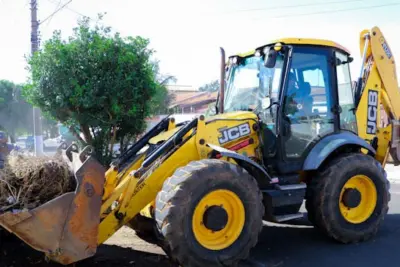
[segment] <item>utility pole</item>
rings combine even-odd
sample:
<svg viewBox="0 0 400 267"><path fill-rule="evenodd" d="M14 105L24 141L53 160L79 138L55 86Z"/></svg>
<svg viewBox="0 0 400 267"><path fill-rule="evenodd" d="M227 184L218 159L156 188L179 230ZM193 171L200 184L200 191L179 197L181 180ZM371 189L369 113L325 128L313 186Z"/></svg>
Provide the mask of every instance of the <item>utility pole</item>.
<svg viewBox="0 0 400 267"><path fill-rule="evenodd" d="M39 156L43 155L43 142L42 129L41 112L39 108L33 107L34 130L34 140L35 156ZM31 0L31 52L32 56L38 50L39 46L39 42L38 33L39 23L37 19L37 4L38 0Z"/></svg>

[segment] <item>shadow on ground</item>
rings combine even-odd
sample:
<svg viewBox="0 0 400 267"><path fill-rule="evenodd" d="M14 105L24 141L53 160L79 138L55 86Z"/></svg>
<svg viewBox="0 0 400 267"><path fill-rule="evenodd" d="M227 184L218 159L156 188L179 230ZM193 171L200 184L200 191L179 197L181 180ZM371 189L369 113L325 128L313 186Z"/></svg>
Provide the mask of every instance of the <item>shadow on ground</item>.
<svg viewBox="0 0 400 267"><path fill-rule="evenodd" d="M122 267L152 267L156 266L175 267L177 266L169 262L166 256L157 254L148 253L127 248L111 245L103 245L98 248L98 251L95 257L80 262L69 266L78 267L92 267L96 266L109 267L115 266ZM0 267L60 267L64 265L46 261L43 254L34 250L22 243L17 238L8 236L5 238L3 237L0 241Z"/></svg>
<svg viewBox="0 0 400 267"><path fill-rule="evenodd" d="M360 266L364 267L387 266L399 266L400 258L400 214L389 214L376 237L368 242L351 245L345 245L339 244L325 237L311 226L305 218L293 221L286 225L267 225L261 234L258 245L252 251L250 261L241 266L266 267L312 267L316 266L335 267ZM102 266L106 267L117 266L151 267L156 266L175 267L164 255L153 254L115 246L102 245L99 249L96 256L88 260L76 264L75 267L83 267ZM53 267L61 265L53 263L46 263L43 258L43 254L34 251L14 238L0 239L1 256L0 261L2 267L29 267L34 266Z"/></svg>
<svg viewBox="0 0 400 267"><path fill-rule="evenodd" d="M327 238L317 230L313 228L305 218L290 222L286 225L272 225L266 226L261 234L259 242L252 252L252 258L264 266L273 267L312 267L316 266L333 267L361 266L364 267L387 266L394 267L399 266L400 258L400 214L388 214L378 234L371 240L363 243L344 245Z"/></svg>

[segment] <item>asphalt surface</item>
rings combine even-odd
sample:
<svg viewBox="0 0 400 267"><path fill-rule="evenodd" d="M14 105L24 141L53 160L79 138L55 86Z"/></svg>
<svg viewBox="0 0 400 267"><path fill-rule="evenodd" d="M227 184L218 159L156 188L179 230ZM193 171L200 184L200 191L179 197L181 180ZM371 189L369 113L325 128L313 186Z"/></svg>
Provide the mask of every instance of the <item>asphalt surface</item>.
<svg viewBox="0 0 400 267"><path fill-rule="evenodd" d="M251 254L252 265L247 266L284 267L312 267L316 266L333 267L343 267L352 266L373 267L377 266L394 267L400 266L400 184L392 183L391 188L392 200L391 198L389 213L376 237L369 241L362 243L350 245L339 244L325 237L312 227L305 217L302 219L290 222L290 225L272 225L266 226L262 233L258 244Z"/></svg>
<svg viewBox="0 0 400 267"><path fill-rule="evenodd" d="M303 218L292 221L287 224L274 224L266 223L257 245L252 251L248 261L241 263L239 267L363 267L400 267L400 184L396 183L400 179L391 183L391 191L392 197L389 212L378 234L372 239L363 243L347 245L340 244L326 237L311 226L307 219L304 207L302 206ZM107 259L101 264L108 263L110 259L118 255L119 259L123 256L128 258L122 261L113 262L115 266L130 266L134 256L140 259L145 257L146 261L135 266L154 266L163 266L178 267L169 263L165 256L156 256L158 252L146 247L131 244L130 234L126 233L127 237L126 242L121 242L125 236L119 235L115 241L119 242L120 246L110 245L102 245L96 259L102 258Z"/></svg>
<svg viewBox="0 0 400 267"><path fill-rule="evenodd" d="M313 228L306 218L305 209L300 210L305 213L303 218L279 225L270 223L266 224L256 247L252 250L249 261L242 263L240 267L352 267L374 267L378 266L393 267L400 267L400 166L396 167L391 165L386 167L391 184L391 199L389 211L379 232L372 240L357 244L347 245L339 244L328 238ZM150 248L145 247L142 251L137 250L132 239L128 235L127 242L124 246L104 245L100 247L96 256L90 260L77 264L76 267L109 266L136 266L140 267L155 266L166 266L176 267L164 256ZM46 264L42 261L42 255L24 246L14 250L16 256L10 257L0 253L0 267L39 266L61 266L50 263ZM2 262L6 257L8 259L6 265ZM33 259L27 261L28 256Z"/></svg>

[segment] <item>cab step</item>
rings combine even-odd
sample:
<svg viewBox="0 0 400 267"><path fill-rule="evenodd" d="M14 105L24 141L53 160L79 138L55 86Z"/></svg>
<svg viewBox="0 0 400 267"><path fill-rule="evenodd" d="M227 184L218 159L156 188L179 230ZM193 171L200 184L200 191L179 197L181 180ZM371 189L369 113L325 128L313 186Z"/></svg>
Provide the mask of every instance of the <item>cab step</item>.
<svg viewBox="0 0 400 267"><path fill-rule="evenodd" d="M306 189L307 185L305 183L301 183L301 184L282 185L275 185L275 187L279 190L283 191L292 190L299 190Z"/></svg>
<svg viewBox="0 0 400 267"><path fill-rule="evenodd" d="M301 213L297 213L295 214L291 214L275 216L276 223L277 221L278 223L292 220L296 219L303 218L303 214Z"/></svg>
<svg viewBox="0 0 400 267"><path fill-rule="evenodd" d="M264 220L278 223L295 219L303 217L303 214L299 212L301 206L305 198L307 186L304 182L299 184L291 184L285 185L275 184L274 187L268 190L262 190L263 195L263 199L265 210Z"/></svg>

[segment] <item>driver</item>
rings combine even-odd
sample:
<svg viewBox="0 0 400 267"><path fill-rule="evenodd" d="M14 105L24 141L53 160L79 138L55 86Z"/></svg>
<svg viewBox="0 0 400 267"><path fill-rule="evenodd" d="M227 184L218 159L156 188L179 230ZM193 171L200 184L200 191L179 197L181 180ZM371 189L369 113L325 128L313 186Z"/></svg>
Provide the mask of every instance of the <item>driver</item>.
<svg viewBox="0 0 400 267"><path fill-rule="evenodd" d="M287 95L290 97L294 97L297 92L298 92L299 88L299 86L296 77L294 73L290 72L289 74L288 87L288 91Z"/></svg>
<svg viewBox="0 0 400 267"><path fill-rule="evenodd" d="M290 72L289 75L287 90L287 102L286 113L287 115L291 114L293 115L298 111L297 104L296 100L295 99L299 91L299 86L296 77L294 73Z"/></svg>

